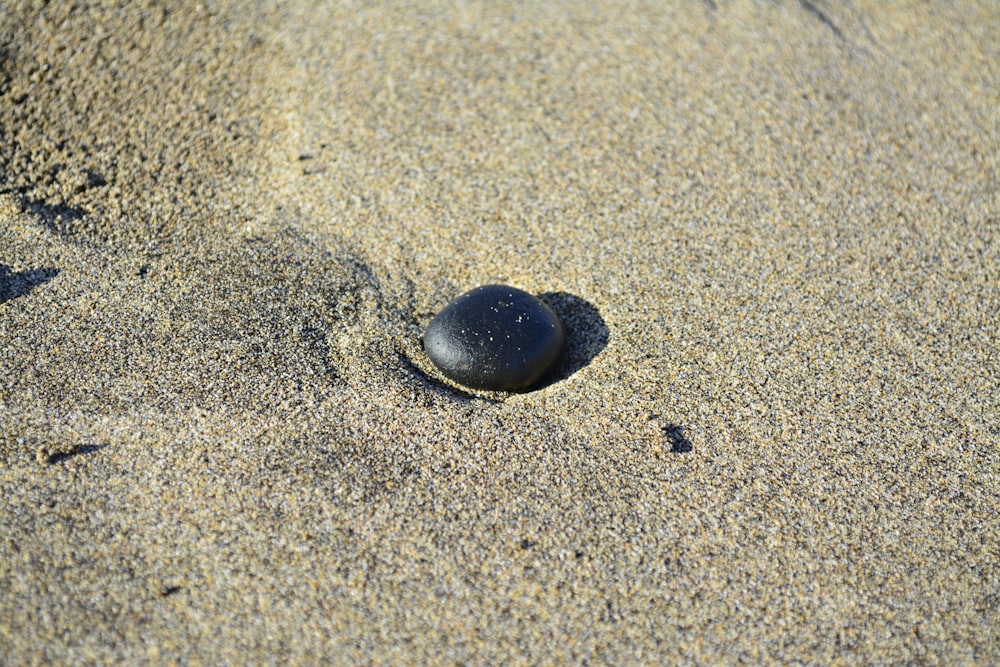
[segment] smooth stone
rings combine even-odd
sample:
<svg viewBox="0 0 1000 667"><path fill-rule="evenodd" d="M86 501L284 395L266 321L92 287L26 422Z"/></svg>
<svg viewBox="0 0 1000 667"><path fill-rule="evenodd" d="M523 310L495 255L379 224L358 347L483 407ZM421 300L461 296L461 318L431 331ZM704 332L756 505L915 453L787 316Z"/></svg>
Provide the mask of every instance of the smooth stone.
<svg viewBox="0 0 1000 667"><path fill-rule="evenodd" d="M466 292L447 305L429 324L423 336L424 349L431 360L444 375L459 384L476 389L512 391L525 388L540 379L555 365L564 347L565 336L560 320L547 304L527 292L503 285L486 285Z"/></svg>

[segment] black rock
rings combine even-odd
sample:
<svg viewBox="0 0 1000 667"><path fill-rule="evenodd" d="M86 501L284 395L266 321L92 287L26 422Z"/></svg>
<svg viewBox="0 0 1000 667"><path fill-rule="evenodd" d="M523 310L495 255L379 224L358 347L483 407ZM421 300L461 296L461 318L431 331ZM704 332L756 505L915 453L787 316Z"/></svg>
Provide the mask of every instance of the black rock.
<svg viewBox="0 0 1000 667"><path fill-rule="evenodd" d="M543 301L521 290L501 285L489 285L476 288L460 296L443 309L430 323L423 337L424 348L432 362L449 378L462 385L478 389L511 391L527 387L544 376L558 360L564 345L564 332L558 317Z"/></svg>

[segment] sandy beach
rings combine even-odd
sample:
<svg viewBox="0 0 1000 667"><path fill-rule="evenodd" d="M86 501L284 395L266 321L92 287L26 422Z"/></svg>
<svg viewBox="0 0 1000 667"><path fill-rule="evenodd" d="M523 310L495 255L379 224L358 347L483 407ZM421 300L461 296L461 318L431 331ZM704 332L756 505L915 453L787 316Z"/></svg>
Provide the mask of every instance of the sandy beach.
<svg viewBox="0 0 1000 667"><path fill-rule="evenodd" d="M646 2L203 2L37 3L0 1L0 664L773 664L990 665L1000 660L1000 3L825 0ZM562 319L568 345L555 372L528 392L486 392L455 386L425 356L420 336L434 315L465 290L498 282L541 296Z"/></svg>

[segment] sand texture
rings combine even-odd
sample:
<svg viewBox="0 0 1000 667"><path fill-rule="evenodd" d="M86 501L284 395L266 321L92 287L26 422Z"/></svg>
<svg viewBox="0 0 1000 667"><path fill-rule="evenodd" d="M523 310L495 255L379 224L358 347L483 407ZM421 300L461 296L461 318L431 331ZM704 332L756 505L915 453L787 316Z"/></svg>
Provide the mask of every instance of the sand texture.
<svg viewBox="0 0 1000 667"><path fill-rule="evenodd" d="M5 664L544 664L1000 664L1000 2L765 1L412 3L0 2L0 663ZM419 335L435 313L464 290L503 282L543 297L565 322L568 349L554 375L529 392L469 392L449 383L424 356Z"/></svg>

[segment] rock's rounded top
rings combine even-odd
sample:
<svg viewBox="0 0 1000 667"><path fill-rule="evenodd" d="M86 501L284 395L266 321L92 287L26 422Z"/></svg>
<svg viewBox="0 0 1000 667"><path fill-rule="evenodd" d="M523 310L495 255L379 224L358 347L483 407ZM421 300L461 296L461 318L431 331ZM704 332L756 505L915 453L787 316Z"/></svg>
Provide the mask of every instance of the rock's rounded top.
<svg viewBox="0 0 1000 667"><path fill-rule="evenodd" d="M488 285L475 288L459 296L434 317L423 335L424 349L433 363L449 378L462 385L477 389L512 391L525 388L540 379L554 366L563 349L565 337L560 320L547 304L524 291L504 285Z"/></svg>

